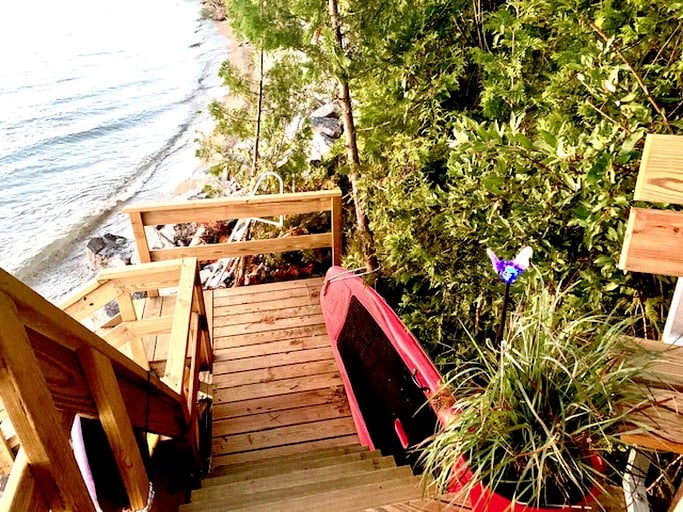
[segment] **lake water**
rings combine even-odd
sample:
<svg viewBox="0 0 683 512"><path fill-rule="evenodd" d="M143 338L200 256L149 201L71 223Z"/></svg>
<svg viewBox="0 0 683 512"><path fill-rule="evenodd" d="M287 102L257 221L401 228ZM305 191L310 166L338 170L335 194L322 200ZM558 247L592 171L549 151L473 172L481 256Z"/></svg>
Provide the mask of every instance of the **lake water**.
<svg viewBox="0 0 683 512"><path fill-rule="evenodd" d="M126 218L118 212L131 201L164 199L198 167L195 139L199 131L209 132L212 123L205 111L210 101L225 94L216 75L221 62L227 58L226 41L212 21L199 19L201 6L198 0L124 0L94 4L84 0L46 1L30 2L0 2L0 208L0 266L54 301L93 276L86 264L84 248L88 237L109 232L132 237Z"/></svg>

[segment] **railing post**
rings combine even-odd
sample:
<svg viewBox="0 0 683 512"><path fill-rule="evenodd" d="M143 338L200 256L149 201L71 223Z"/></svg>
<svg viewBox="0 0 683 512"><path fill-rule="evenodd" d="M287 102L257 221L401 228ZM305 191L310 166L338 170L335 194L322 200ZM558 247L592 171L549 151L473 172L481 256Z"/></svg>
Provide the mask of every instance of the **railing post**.
<svg viewBox="0 0 683 512"><path fill-rule="evenodd" d="M19 320L16 307L12 299L4 293L0 292L0 377L0 393L10 420L15 429L32 469L33 475L51 509L55 511L83 511L94 512L94 506L79 470L66 433L61 423L59 414L56 408L23 323Z"/></svg>
<svg viewBox="0 0 683 512"><path fill-rule="evenodd" d="M142 212L138 211L128 211L139 257L141 263L146 263L151 262L151 255L149 246L142 217ZM159 293L155 290L150 290L147 294L151 297L157 297Z"/></svg>
<svg viewBox="0 0 683 512"><path fill-rule="evenodd" d="M342 261L342 211L341 192L337 192L331 197L331 203L332 255L332 259L333 265L340 266Z"/></svg>
<svg viewBox="0 0 683 512"><path fill-rule="evenodd" d="M132 428L131 424L115 373L108 358L91 347L85 347L77 351L80 362L89 384L98 410L98 416L111 447L130 501L131 507L135 510L145 509L148 504L149 482L141 455Z"/></svg>
<svg viewBox="0 0 683 512"><path fill-rule="evenodd" d="M168 356L163 380L176 392L182 395L184 373L188 344L188 335L190 327L193 297L194 288L197 271L197 260L193 258L185 258L182 262L174 312L168 348Z"/></svg>

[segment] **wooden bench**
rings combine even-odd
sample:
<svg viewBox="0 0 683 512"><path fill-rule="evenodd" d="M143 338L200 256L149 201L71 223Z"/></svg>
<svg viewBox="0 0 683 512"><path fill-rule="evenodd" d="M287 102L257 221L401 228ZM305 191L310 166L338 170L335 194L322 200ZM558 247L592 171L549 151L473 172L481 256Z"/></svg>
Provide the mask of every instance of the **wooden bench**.
<svg viewBox="0 0 683 512"><path fill-rule="evenodd" d="M655 368L654 377L647 384L656 400L654 405L641 412L635 419L649 425L649 432L623 436L626 441L642 448L683 453L683 356L683 212L658 208L632 207L619 264L621 270L673 276L678 278L663 336L661 341L637 340L649 350L662 352L662 358ZM649 134L646 139L634 194L634 200L673 205L683 205L683 136ZM683 486L676 493L670 511L683 512ZM634 503L630 510L647 510ZM643 466L642 462L634 464Z"/></svg>

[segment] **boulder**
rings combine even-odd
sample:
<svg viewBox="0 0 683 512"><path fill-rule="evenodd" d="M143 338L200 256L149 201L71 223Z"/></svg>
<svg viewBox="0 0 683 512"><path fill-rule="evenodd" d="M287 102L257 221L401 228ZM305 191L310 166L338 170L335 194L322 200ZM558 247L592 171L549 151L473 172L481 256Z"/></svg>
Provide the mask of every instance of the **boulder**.
<svg viewBox="0 0 683 512"><path fill-rule="evenodd" d="M124 237L108 233L102 236L90 238L86 245L86 254L89 266L93 270L99 270L103 268L114 267L118 267L130 265L134 250L132 241Z"/></svg>
<svg viewBox="0 0 683 512"><path fill-rule="evenodd" d="M339 138L343 133L343 125L339 118L340 112L339 105L335 102L331 102L320 107L310 114L312 134L311 147L309 161L314 164L319 163L322 159L331 149L335 140Z"/></svg>
<svg viewBox="0 0 683 512"><path fill-rule="evenodd" d="M343 132L343 127L339 119L332 117L311 117L311 124L313 134L321 133L335 139L339 138Z"/></svg>

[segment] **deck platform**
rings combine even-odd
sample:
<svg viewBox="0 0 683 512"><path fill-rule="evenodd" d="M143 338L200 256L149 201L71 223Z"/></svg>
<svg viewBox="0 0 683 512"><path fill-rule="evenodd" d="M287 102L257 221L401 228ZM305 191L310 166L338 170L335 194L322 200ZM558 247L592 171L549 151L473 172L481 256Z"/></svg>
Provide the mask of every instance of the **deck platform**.
<svg viewBox="0 0 683 512"><path fill-rule="evenodd" d="M245 287L213 290L213 332L214 354L213 377L213 466L242 464L285 455L302 453L317 449L351 445L359 442L341 380L327 336L319 304L319 293L323 279L316 278Z"/></svg>

